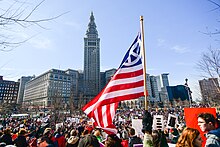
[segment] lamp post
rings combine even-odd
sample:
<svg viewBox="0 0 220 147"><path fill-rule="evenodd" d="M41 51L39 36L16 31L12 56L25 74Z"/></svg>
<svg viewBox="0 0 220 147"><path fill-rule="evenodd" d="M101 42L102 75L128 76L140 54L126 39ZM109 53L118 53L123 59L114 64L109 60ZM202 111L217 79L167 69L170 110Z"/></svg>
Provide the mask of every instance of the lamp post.
<svg viewBox="0 0 220 147"><path fill-rule="evenodd" d="M189 107L193 106L192 105L192 100L191 93L192 93L189 87L187 81L188 83L188 79L186 77L185 82L185 84L183 84L187 87L186 88L188 94L189 100Z"/></svg>

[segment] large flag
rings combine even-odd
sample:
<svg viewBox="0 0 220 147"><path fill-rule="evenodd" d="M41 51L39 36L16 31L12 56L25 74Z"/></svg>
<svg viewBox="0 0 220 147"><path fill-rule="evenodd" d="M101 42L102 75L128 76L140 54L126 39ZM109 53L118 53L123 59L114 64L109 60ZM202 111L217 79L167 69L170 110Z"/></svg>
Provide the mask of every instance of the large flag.
<svg viewBox="0 0 220 147"><path fill-rule="evenodd" d="M94 125L101 128L107 132L115 133L117 132L113 124L113 120L118 104L118 102L125 100L129 100L138 98L144 95L144 82L143 69L141 53L141 35L139 32L136 38L129 49L128 50L124 58L123 59L121 64L116 72L104 89L93 99L81 109L86 113L88 117L94 120Z"/></svg>

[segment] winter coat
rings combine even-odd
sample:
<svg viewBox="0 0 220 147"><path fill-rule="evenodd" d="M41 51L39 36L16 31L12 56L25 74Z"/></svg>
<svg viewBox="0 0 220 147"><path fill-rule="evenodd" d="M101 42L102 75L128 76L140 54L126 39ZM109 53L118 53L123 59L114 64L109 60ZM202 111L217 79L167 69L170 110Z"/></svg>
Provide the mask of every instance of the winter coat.
<svg viewBox="0 0 220 147"><path fill-rule="evenodd" d="M153 139L151 135L146 133L144 135L143 143L143 147L153 147Z"/></svg>
<svg viewBox="0 0 220 147"><path fill-rule="evenodd" d="M55 139L58 143L58 146L61 147L66 147L66 140L64 136L59 134L57 134L55 135Z"/></svg>
<svg viewBox="0 0 220 147"><path fill-rule="evenodd" d="M12 145L13 143L12 138L10 134L5 134L1 137L0 142L3 142L7 144L5 145Z"/></svg>
<svg viewBox="0 0 220 147"><path fill-rule="evenodd" d="M205 147L220 147L220 128L217 128L219 129L209 131L206 135L207 140L206 141Z"/></svg>
<svg viewBox="0 0 220 147"><path fill-rule="evenodd" d="M14 140L14 145L15 143L16 147L28 147L29 146L26 140L26 137L24 136L19 136Z"/></svg>
<svg viewBox="0 0 220 147"><path fill-rule="evenodd" d="M129 147L133 147L134 144L142 144L143 143L141 138L136 136L133 136L129 138Z"/></svg>

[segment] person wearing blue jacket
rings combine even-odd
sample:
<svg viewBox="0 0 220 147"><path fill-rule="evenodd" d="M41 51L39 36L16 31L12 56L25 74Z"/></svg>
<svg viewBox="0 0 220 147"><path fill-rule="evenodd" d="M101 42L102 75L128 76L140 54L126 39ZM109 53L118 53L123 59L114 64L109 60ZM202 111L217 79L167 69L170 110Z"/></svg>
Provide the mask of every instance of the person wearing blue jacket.
<svg viewBox="0 0 220 147"><path fill-rule="evenodd" d="M205 147L220 147L220 130L219 125L217 120L212 114L208 113L202 113L200 114L199 114L197 118L198 120L198 124L202 132L206 133L205 136L207 138L206 142ZM217 128L215 127L218 126Z"/></svg>

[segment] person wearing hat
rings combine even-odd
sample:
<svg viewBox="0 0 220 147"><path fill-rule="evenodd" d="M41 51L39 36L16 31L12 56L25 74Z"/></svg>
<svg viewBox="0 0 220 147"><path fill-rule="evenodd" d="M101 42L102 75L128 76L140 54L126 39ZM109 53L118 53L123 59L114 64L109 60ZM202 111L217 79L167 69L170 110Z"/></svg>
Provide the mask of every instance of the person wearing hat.
<svg viewBox="0 0 220 147"><path fill-rule="evenodd" d="M77 147L79 143L79 136L78 138L77 133L78 135L77 130L72 130L70 133L70 138L67 140L66 147Z"/></svg>
<svg viewBox="0 0 220 147"><path fill-rule="evenodd" d="M18 135L18 137L14 140L14 144L18 147L28 147L29 145L27 142L26 138L25 134L26 136L26 130L24 128L20 128Z"/></svg>
<svg viewBox="0 0 220 147"><path fill-rule="evenodd" d="M45 129L43 133L42 140L43 138L45 142L45 139L47 143L56 146L54 147L58 147L58 143L53 135L52 130L51 128L45 128Z"/></svg>

